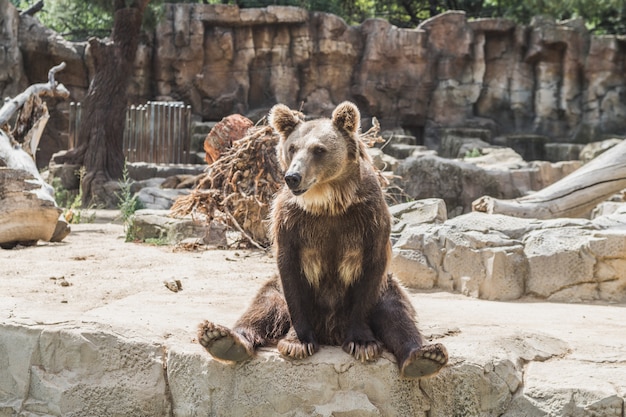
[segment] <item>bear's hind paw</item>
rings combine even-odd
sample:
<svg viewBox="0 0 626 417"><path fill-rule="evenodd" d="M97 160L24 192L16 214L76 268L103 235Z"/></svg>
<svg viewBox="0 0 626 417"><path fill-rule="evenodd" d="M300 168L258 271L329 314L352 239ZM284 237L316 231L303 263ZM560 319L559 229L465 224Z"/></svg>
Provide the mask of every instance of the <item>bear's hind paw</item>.
<svg viewBox="0 0 626 417"><path fill-rule="evenodd" d="M437 343L432 345L425 346L420 349L417 349L411 352L409 356L403 363L401 367L401 376L408 378L419 378L433 375L439 371L448 361L448 354L446 348L441 344Z"/></svg>
<svg viewBox="0 0 626 417"><path fill-rule="evenodd" d="M205 320L204 322L199 325L198 332L198 341L214 358L225 361L234 362L241 362L251 358L253 354L250 348L246 346L246 341L242 337L223 326L212 323Z"/></svg>

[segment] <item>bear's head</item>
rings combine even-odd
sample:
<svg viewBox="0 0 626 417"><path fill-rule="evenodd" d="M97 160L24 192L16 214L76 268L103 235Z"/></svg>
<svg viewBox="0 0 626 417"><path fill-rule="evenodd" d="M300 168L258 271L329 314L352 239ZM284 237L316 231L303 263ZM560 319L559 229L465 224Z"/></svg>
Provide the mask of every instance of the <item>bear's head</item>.
<svg viewBox="0 0 626 417"><path fill-rule="evenodd" d="M270 110L269 123L279 135L280 139L277 148L278 159L284 172L284 180L291 193L298 198L298 203L305 209L320 205L325 206L333 199L345 198L346 187L352 184L359 175L360 162L364 158L368 158L363 141L359 138L360 122L360 114L358 108L350 102L343 102L336 107L330 119L325 118L308 121L303 121L296 112L281 104L276 105Z"/></svg>

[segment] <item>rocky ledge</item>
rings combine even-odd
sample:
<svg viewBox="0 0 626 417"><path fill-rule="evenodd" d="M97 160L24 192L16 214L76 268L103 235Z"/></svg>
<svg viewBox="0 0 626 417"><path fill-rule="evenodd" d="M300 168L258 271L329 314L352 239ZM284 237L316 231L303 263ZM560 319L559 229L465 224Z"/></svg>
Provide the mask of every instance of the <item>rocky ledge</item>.
<svg viewBox="0 0 626 417"><path fill-rule="evenodd" d="M235 366L213 361L194 340L196 324L207 318L230 326L265 279L272 273L274 260L260 252L209 250L124 243L122 226L110 223L78 224L64 243L46 243L33 247L0 252L0 363L0 416L71 416L94 415L121 416L268 416L498 416L582 416L623 417L626 394L626 335L623 331L624 305L547 303L526 297L513 302L486 301L447 292L409 290L425 334L448 347L451 363L433 378L413 381L400 379L394 362L388 355L371 364L360 364L337 348L325 347L310 359L299 361L284 360L273 348L263 350L256 359ZM182 290L172 291L162 283L179 280Z"/></svg>
<svg viewBox="0 0 626 417"><path fill-rule="evenodd" d="M466 295L491 300L512 300L527 296L558 302L577 302L598 301L614 303L626 303L626 203L606 202L595 208L592 219L566 218L543 220L517 218L503 215L474 212L446 220L445 202L439 199L426 199L392 206L391 211L397 219L392 269L405 285L417 289L439 288L443 290L460 292Z"/></svg>

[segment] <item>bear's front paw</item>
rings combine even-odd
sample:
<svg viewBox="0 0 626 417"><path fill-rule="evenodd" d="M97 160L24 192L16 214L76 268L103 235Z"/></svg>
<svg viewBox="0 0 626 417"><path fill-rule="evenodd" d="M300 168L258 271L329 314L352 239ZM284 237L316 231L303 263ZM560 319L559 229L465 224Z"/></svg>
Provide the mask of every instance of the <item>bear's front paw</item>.
<svg viewBox="0 0 626 417"><path fill-rule="evenodd" d="M198 334L198 341L211 355L217 359L232 362L239 362L244 361L252 357L252 347L250 343L245 340L238 334L223 326L212 323L205 320L204 322L199 325Z"/></svg>
<svg viewBox="0 0 626 417"><path fill-rule="evenodd" d="M358 360L362 362L371 361L375 361L382 353L382 346L379 341L373 340L369 340L365 341L347 341L342 345L342 349L347 353L351 354Z"/></svg>
<svg viewBox="0 0 626 417"><path fill-rule="evenodd" d="M303 359L314 354L318 349L318 344L314 341L303 342L297 337L293 331L290 331L286 337L280 340L277 345L278 350L282 355L296 359Z"/></svg>
<svg viewBox="0 0 626 417"><path fill-rule="evenodd" d="M410 353L408 358L401 364L401 373L403 377L410 378L419 378L432 375L438 372L448 362L448 354L446 348L441 344L436 344L424 346L420 349L416 349Z"/></svg>

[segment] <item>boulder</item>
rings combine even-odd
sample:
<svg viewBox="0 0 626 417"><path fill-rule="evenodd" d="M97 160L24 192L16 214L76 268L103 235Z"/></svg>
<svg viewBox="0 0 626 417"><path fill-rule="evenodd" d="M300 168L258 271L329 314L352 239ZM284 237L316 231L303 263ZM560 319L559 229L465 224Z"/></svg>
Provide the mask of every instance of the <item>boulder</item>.
<svg viewBox="0 0 626 417"><path fill-rule="evenodd" d="M453 158L462 158L477 151L480 155L482 149L490 147L491 131L484 129L444 129L441 135L439 149L439 153L442 157Z"/></svg>
<svg viewBox="0 0 626 417"><path fill-rule="evenodd" d="M546 160L546 152L545 147L550 138L541 135L529 134L509 134L511 135L500 136L494 139L494 144L511 148L519 154L520 154L525 161L542 161Z"/></svg>
<svg viewBox="0 0 626 417"><path fill-rule="evenodd" d="M544 223L545 229L532 231L524 237L524 250L528 264L529 271L526 290L528 294L543 298L549 298L561 301L592 301L597 290L597 283L594 277L594 271L596 264L596 257L585 248L595 231L591 226L590 222L584 220L571 222L557 220L552 222L548 221Z"/></svg>
<svg viewBox="0 0 626 417"><path fill-rule="evenodd" d="M80 172L81 166L73 164L57 164L52 161L49 165L49 176L48 180L51 184L57 178L60 186L61 187L66 190L79 190L80 186Z"/></svg>
<svg viewBox="0 0 626 417"><path fill-rule="evenodd" d="M593 220L573 219L537 220L474 212L459 216L441 223L426 223L420 219L420 209L412 217L410 213L402 213L403 225L394 242L391 268L407 286L420 289L435 288L459 292L472 297L494 300L512 300L527 296L554 301L577 302L601 301L615 303L626 302L626 208Z"/></svg>
<svg viewBox="0 0 626 417"><path fill-rule="evenodd" d="M158 241L164 244L176 244L184 241L190 239L200 242L201 244L219 247L225 247L227 243L226 238L226 226L217 222L211 222L210 226L199 220L195 220L190 216L186 216L182 218L176 218L170 216L169 210L155 209L142 209L136 211L132 216L127 234L134 240L143 241Z"/></svg>
<svg viewBox="0 0 626 417"><path fill-rule="evenodd" d="M412 199L439 198L445 200L449 217L470 212L472 208L472 202L478 197L486 195L497 198L514 199L542 189L568 175L581 166L580 161L564 161L553 163L542 161L524 162L517 153L508 148L484 148L484 155L473 157L467 157L462 160L445 159L431 153L414 150L412 156L401 161L394 171L395 176L392 180L392 184L403 190L404 194Z"/></svg>
<svg viewBox="0 0 626 417"><path fill-rule="evenodd" d="M29 399L20 407L21 412L36 415L167 415L172 407L166 396L168 383L163 370L164 359L162 347L138 338L122 337L111 332L102 332L96 328L80 330L61 326L54 329L37 328L27 332L20 326L1 325L0 334L0 388L3 393L0 408L10 414L19 410L6 400ZM19 365L31 362L32 366L28 370Z"/></svg>
<svg viewBox="0 0 626 417"><path fill-rule="evenodd" d="M162 210L166 210L170 209L176 200L183 195L188 195L191 191L188 189L177 189L154 187L143 187L136 195L138 201L141 207L147 209Z"/></svg>
<svg viewBox="0 0 626 417"><path fill-rule="evenodd" d="M586 163L590 161L623 141L623 139L614 138L601 141L593 142L589 143L582 148L579 155L582 162Z"/></svg>
<svg viewBox="0 0 626 417"><path fill-rule="evenodd" d="M480 155L470 156L465 156L463 159L464 161L488 170L520 170L528 167L528 163L524 161L522 157L516 152L513 149L505 147L492 147L491 146L480 149Z"/></svg>
<svg viewBox="0 0 626 417"><path fill-rule="evenodd" d="M393 233L401 232L407 224L412 225L416 225L426 223L434 223L439 224L447 221L447 214L445 204L442 199L426 199L397 204L390 207L390 212L395 221L393 228Z"/></svg>
<svg viewBox="0 0 626 417"><path fill-rule="evenodd" d="M372 160L373 163L376 168L381 171L391 171L395 170L399 162L396 158L386 154L379 148L368 148L367 151Z"/></svg>
<svg viewBox="0 0 626 417"><path fill-rule="evenodd" d="M394 183L410 197L417 200L427 198L440 198L445 201L449 218L470 211L472 201L482 195L502 196L508 198L519 197L522 193L511 184L509 172L503 171L487 171L465 162L447 159L436 156L425 156L421 157L409 157L402 161L394 172L397 177Z"/></svg>
<svg viewBox="0 0 626 417"><path fill-rule="evenodd" d="M545 160L551 162L578 160L580 159L580 153L584 146L580 144L564 143L546 143L544 147L545 155Z"/></svg>
<svg viewBox="0 0 626 417"><path fill-rule="evenodd" d="M155 164L140 162L126 164L127 166L129 177L135 181L139 181L154 178L165 178L177 175L198 175L204 172L207 167L203 164L196 165L176 164L170 164L166 165L160 164Z"/></svg>

